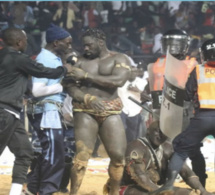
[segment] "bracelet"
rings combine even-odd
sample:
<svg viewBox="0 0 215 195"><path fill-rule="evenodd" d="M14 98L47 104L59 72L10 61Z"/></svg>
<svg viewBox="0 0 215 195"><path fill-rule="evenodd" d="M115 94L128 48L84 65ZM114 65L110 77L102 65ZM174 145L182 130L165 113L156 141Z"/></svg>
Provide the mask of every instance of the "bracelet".
<svg viewBox="0 0 215 195"><path fill-rule="evenodd" d="M84 102L87 106L89 100L91 97L91 95L89 94L85 94L84 98Z"/></svg>
<svg viewBox="0 0 215 195"><path fill-rule="evenodd" d="M98 98L96 96L92 96L89 94L85 94L84 98L84 102L87 106L94 100Z"/></svg>
<svg viewBox="0 0 215 195"><path fill-rule="evenodd" d="M91 96L88 102L88 104L92 102L93 100L97 99L96 96Z"/></svg>
<svg viewBox="0 0 215 195"><path fill-rule="evenodd" d="M87 79L88 73L87 71L84 76L84 79Z"/></svg>

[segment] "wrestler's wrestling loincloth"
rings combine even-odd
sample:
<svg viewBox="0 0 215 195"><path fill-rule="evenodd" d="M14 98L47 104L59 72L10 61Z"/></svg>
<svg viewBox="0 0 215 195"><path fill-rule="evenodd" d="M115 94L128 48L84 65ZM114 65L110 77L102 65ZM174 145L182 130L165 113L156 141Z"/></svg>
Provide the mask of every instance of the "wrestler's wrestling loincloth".
<svg viewBox="0 0 215 195"><path fill-rule="evenodd" d="M105 111L99 112L97 110L93 110L90 106L91 105L86 105L85 103L81 103L79 102L73 101L73 111L76 112L83 112L87 113L91 115L100 123L102 123L108 116L113 115L120 114L123 107L123 106L122 102L120 98L116 98L116 99L109 101L101 101L104 103Z"/></svg>

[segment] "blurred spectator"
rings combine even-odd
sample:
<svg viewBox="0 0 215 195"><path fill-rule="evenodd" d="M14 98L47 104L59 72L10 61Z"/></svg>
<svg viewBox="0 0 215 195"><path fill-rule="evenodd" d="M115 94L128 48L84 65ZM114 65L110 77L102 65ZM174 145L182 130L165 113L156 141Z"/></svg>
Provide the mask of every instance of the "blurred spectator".
<svg viewBox="0 0 215 195"><path fill-rule="evenodd" d="M14 3L11 10L11 14L13 21L12 19L13 25L13 26L17 28L24 29L25 27L25 13L27 9L26 7L26 3L24 2L14 2Z"/></svg>
<svg viewBox="0 0 215 195"><path fill-rule="evenodd" d="M162 35L161 30L159 27L155 27L154 33L154 37L152 51L153 54L158 55L157 57L162 54L162 50L161 39Z"/></svg>
<svg viewBox="0 0 215 195"><path fill-rule="evenodd" d="M132 54L130 55L143 55L143 52L141 48L139 48L124 35L113 35L111 41L112 45L111 43L111 49L114 51L120 52L124 52L126 53L128 52Z"/></svg>
<svg viewBox="0 0 215 195"><path fill-rule="evenodd" d="M113 35L112 40L112 49L115 51L121 52L125 52L129 51L129 53L136 55L142 55L143 53L143 52L140 46L138 47L141 43L137 43L139 44L137 45L128 38L127 28L124 21L124 17L119 15L113 25L112 31Z"/></svg>
<svg viewBox="0 0 215 195"><path fill-rule="evenodd" d="M168 3L167 1L168 7L168 8L170 16L174 16L176 14L179 9L181 2L182 1L169 1Z"/></svg>
<svg viewBox="0 0 215 195"><path fill-rule="evenodd" d="M74 25L73 26L73 22L74 22L76 18L75 19L75 14L73 10L68 6L69 4L69 2L65 2L65 0L57 10L54 16L53 17L53 21L54 19L55 23L61 27L62 27L70 32L71 32L72 29Z"/></svg>
<svg viewBox="0 0 215 195"><path fill-rule="evenodd" d="M121 15L123 11L124 12L126 9L126 2L124 1L111 1L112 5L113 14L116 15Z"/></svg>
<svg viewBox="0 0 215 195"><path fill-rule="evenodd" d="M74 23L74 27L71 31L71 35L73 40L72 45L73 45L73 49L74 49L80 52L81 50L81 37L84 30L83 29L83 24L81 19L79 19Z"/></svg>
<svg viewBox="0 0 215 195"><path fill-rule="evenodd" d="M7 2L0 2L0 31L5 29L9 27L10 24L11 26L12 21L11 21L12 19L10 15L10 10L9 3Z"/></svg>
<svg viewBox="0 0 215 195"><path fill-rule="evenodd" d="M29 27L30 28L32 28L35 23L34 23L35 21L33 9L33 5L32 5L28 2L26 2L26 10L24 16L25 25L25 29Z"/></svg>
<svg viewBox="0 0 215 195"><path fill-rule="evenodd" d="M140 29L141 33L140 37L141 39L141 45L142 49L145 54L151 54L152 52L153 43L154 35L154 25L153 23L149 25L148 25L145 27Z"/></svg>
<svg viewBox="0 0 215 195"><path fill-rule="evenodd" d="M41 34L41 38L40 45L42 48L46 45L46 38L45 40L46 35L46 31L48 28L52 21L52 14L49 10L48 3L46 2L39 2L38 7L36 7L34 8L34 12L36 20L36 22L35 27L38 28ZM45 21L44 19L45 17Z"/></svg>
<svg viewBox="0 0 215 195"><path fill-rule="evenodd" d="M203 4L202 11L204 14L204 19L203 24L204 32L205 34L209 33L214 32L214 11L215 11L213 6L210 4L208 3L210 2L206 2Z"/></svg>
<svg viewBox="0 0 215 195"><path fill-rule="evenodd" d="M103 28L109 24L109 6L108 2L103 2L103 10L100 11L101 20L101 24Z"/></svg>
<svg viewBox="0 0 215 195"><path fill-rule="evenodd" d="M73 2L71 0L68 4L68 7L74 11L74 13L79 13L80 11L79 7L75 4L77 2Z"/></svg>
<svg viewBox="0 0 215 195"><path fill-rule="evenodd" d="M189 14L188 13L188 9L187 4L182 2L179 6L179 8L176 12L175 17L175 28L180 29L187 29L188 27L188 18Z"/></svg>
<svg viewBox="0 0 215 195"><path fill-rule="evenodd" d="M135 44L140 47L141 47L141 42L140 35L141 31L139 26L137 22L138 21L133 20L130 25L129 27L128 25L127 31L128 35L128 39L129 39Z"/></svg>
<svg viewBox="0 0 215 195"><path fill-rule="evenodd" d="M83 10L83 16L82 14L83 20L83 26L85 29L88 28L95 28L99 26L101 21L101 18L98 11L95 8L94 2L87 2L86 7L86 8L87 9Z"/></svg>
<svg viewBox="0 0 215 195"><path fill-rule="evenodd" d="M126 135L127 141L128 143L136 139L139 135L139 129L142 118L140 113L142 109L141 107L129 99L127 98L131 97L138 101L140 101L140 95L141 93L144 89L145 85L142 79L143 75L143 71L133 66L131 69L131 75L129 79L124 85L123 87L118 88L118 94L121 99L123 103L123 109L121 115L122 120L126 131Z"/></svg>
<svg viewBox="0 0 215 195"><path fill-rule="evenodd" d="M133 16L135 21L137 21L138 25L142 27L145 27L150 25L154 25L154 21L152 15L155 14L155 13L150 10L149 7L149 2L142 2L142 5L140 6L135 8Z"/></svg>

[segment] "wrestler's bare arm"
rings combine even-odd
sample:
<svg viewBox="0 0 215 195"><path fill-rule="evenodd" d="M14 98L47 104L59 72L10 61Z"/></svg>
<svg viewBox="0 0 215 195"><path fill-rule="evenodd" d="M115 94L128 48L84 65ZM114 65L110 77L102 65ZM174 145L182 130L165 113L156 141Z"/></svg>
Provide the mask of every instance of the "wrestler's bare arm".
<svg viewBox="0 0 215 195"><path fill-rule="evenodd" d="M70 84L64 87L69 96L70 96L75 100L79 102L84 102L86 104L90 105L93 110L97 110L99 112L103 112L105 109L105 107L102 100L98 97L85 92L82 89L83 89L83 85L82 88L77 84L73 83Z"/></svg>
<svg viewBox="0 0 215 195"><path fill-rule="evenodd" d="M86 95L78 86L74 85L69 85L71 86L68 86L66 90L69 95L70 96L74 99L80 102L84 102L84 96Z"/></svg>
<svg viewBox="0 0 215 195"><path fill-rule="evenodd" d="M149 162L150 156L150 155L147 148L141 144L140 144L138 140L136 140L130 144L129 147L129 151L126 152L127 160L129 159L130 160L126 162L126 168L131 177L138 185L144 189L145 189L150 192L155 190L159 188L158 187L155 183L153 183L146 171L147 162ZM134 150L131 149L134 148Z"/></svg>
<svg viewBox="0 0 215 195"><path fill-rule="evenodd" d="M84 100L85 93L80 89L80 84L75 83L71 82L73 83L68 84L67 83L64 87L69 96L76 100L80 102L83 102ZM77 61L73 67L76 68L80 68L82 61L82 57L79 57L79 60ZM72 77L70 73L69 75L68 73L67 78L75 78L73 77Z"/></svg>

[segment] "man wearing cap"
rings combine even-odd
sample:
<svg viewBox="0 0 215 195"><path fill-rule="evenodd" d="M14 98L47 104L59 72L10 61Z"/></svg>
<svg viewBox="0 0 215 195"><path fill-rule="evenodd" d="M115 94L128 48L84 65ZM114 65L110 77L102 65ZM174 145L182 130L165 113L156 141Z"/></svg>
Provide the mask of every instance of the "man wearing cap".
<svg viewBox="0 0 215 195"><path fill-rule="evenodd" d="M58 191L63 173L64 169L64 140L60 114L65 95L63 92L63 88L60 83L63 78L55 79L38 78L34 77L32 79L32 93L34 97L32 104L32 114L29 118L33 127L36 131L42 147L42 153L37 162L35 169L28 174L27 181L27 188L25 194L33 194L48 195ZM44 64L44 66L52 68L63 65L61 58L71 46L71 41L72 39L69 33L63 29L53 24L52 23L46 32L46 40L47 44L40 52L36 59L39 62Z"/></svg>

